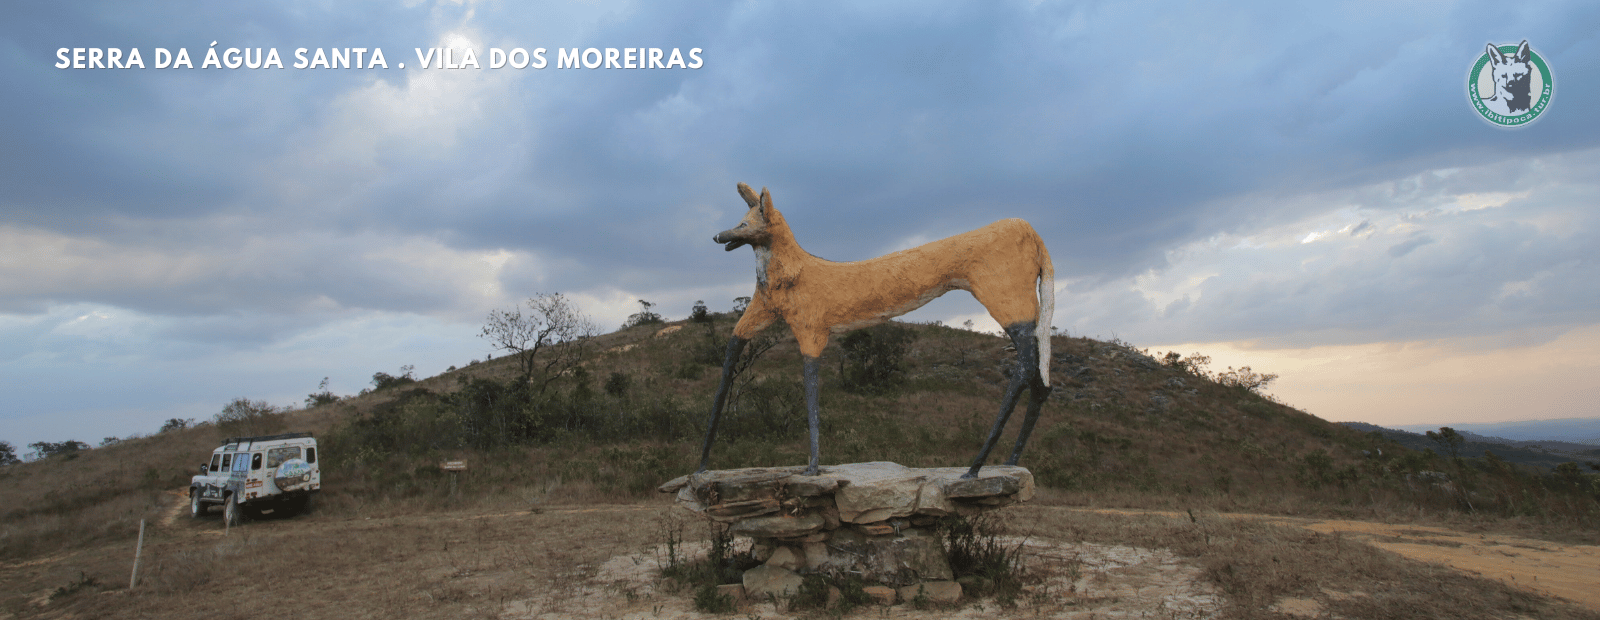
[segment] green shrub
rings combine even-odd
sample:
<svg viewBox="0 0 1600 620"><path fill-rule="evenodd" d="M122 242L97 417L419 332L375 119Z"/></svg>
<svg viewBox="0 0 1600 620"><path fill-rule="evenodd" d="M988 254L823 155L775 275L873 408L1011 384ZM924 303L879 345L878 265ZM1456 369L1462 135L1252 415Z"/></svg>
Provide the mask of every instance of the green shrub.
<svg viewBox="0 0 1600 620"><path fill-rule="evenodd" d="M693 603L696 610L705 613L732 613L735 609L735 605L732 597L719 592L716 585L709 583L703 583L696 588Z"/></svg>
<svg viewBox="0 0 1600 620"><path fill-rule="evenodd" d="M627 394L631 381L629 375L619 372L612 372L609 376L605 384L604 389L607 394L616 397L622 397Z"/></svg>
<svg viewBox="0 0 1600 620"><path fill-rule="evenodd" d="M381 371L374 374L372 380L373 390L376 391L408 385L416 382L413 372L414 365L406 365L401 367L402 374L398 375L391 375Z"/></svg>
<svg viewBox="0 0 1600 620"><path fill-rule="evenodd" d="M720 613L732 610L733 599L717 592L716 585L741 583L744 571L759 565L748 548L741 550L736 548L735 540L726 525L712 522L709 526L710 545L706 557L691 562L681 551L683 541L683 522L672 522L663 527L667 557L661 569L661 576L693 588L695 609L710 613Z"/></svg>
<svg viewBox="0 0 1600 620"><path fill-rule="evenodd" d="M815 573L803 575L801 584L790 601L788 606L789 610L825 609L827 605L829 584L823 575Z"/></svg>
<svg viewBox="0 0 1600 620"><path fill-rule="evenodd" d="M981 514L974 517L949 516L940 521L938 528L953 574L958 581L972 576L992 588L996 597L1002 600L1013 600L1022 590L1024 571L1020 558L1022 544L1008 547L1001 540L1005 530L1003 523L991 514Z"/></svg>
<svg viewBox="0 0 1600 620"><path fill-rule="evenodd" d="M840 339L839 343L845 354L840 362L840 373L846 390L863 393L883 392L889 389L902 379L905 366L904 359L917 333L910 328L892 322L850 332Z"/></svg>

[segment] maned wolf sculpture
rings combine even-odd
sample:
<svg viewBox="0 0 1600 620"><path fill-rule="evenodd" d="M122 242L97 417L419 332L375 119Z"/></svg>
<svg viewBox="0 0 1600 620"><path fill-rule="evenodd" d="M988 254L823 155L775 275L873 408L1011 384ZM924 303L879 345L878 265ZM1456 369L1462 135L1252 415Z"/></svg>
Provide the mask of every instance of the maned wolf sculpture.
<svg viewBox="0 0 1600 620"><path fill-rule="evenodd" d="M911 311L956 288L971 292L1010 336L1018 353L1018 366L1005 393L995 424L965 478L975 478L1000 435L1024 386L1030 387L1030 402L1013 452L1005 464L1015 465L1049 394L1050 326L1054 303L1053 266L1040 236L1022 219L1006 219L970 232L865 261L839 263L820 259L801 249L765 187L759 196L743 182L737 188L750 207L740 224L713 237L730 251L746 244L753 247L758 263L756 291L729 341L698 470L706 470L720 415L725 402L734 365L747 341L781 317L791 327L803 357L804 390L809 423L810 457L805 476L819 472L819 433L818 382L819 360L831 334L878 324Z"/></svg>
<svg viewBox="0 0 1600 620"><path fill-rule="evenodd" d="M1493 97L1483 99L1484 105L1497 114L1508 116L1527 112L1531 106L1530 51L1528 43L1524 39L1513 56L1503 53L1492 44L1486 44L1486 50L1490 61L1491 77L1495 86Z"/></svg>

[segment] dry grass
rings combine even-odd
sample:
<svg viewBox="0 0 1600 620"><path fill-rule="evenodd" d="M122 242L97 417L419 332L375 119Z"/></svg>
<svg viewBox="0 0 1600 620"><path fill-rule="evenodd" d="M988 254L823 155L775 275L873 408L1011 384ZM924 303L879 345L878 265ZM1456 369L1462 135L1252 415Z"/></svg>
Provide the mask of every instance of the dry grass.
<svg viewBox="0 0 1600 620"><path fill-rule="evenodd" d="M1517 533L1574 542L1600 541L1600 504L1594 498L1504 487L1493 490L1469 512L1453 494L1405 481L1399 463L1361 460L1374 439L1272 402L1159 365L1121 344L1057 336L1053 383L1056 387L1023 461L1061 504L1333 516L1388 521L1442 522L1462 527L1507 528ZM595 408L633 415L681 417L675 437L606 442L574 434L492 451L452 450L382 458L339 468L349 457L329 432L392 405L403 390L383 390L285 416L287 430L314 430L326 445L324 509L337 516L407 514L495 503L509 505L629 501L650 496L663 474L689 471L697 461L700 430L718 372L690 361L696 350L726 337L732 317L719 314L714 337L697 324L645 325L593 338L587 369L593 391L613 372L629 376L629 391L620 397L598 393ZM830 361L823 372L823 457L826 463L890 460L913 466L966 465L988 432L1012 356L1001 337L929 325L909 325L916 334L899 389L873 396L845 392ZM22 558L129 535L140 517L150 513L156 492L186 486L190 471L222 436L214 427L200 427L83 452L78 458L0 468L0 558ZM798 399L799 355L792 339L781 340L752 371L768 388L746 401L746 410L771 409L758 423L771 436L739 438L730 419L713 454L713 467L773 466L803 462L807 451ZM448 395L466 375L507 380L515 372L510 359L503 358L421 380L407 388ZM1350 480L1318 481L1308 474L1304 458L1312 453L1328 454L1329 472L1351 472ZM437 470L437 461L462 458L474 465L450 494L450 479ZM1009 434L996 451L996 462L1009 453ZM1385 445L1385 455L1405 452Z"/></svg>
<svg viewBox="0 0 1600 620"><path fill-rule="evenodd" d="M48 613L80 618L255 618L264 615L317 618L453 618L496 617L507 602L575 594L601 561L651 544L652 521L664 506L592 506L556 508L535 513L449 513L387 518L338 518L322 515L253 522L222 537L220 519L183 520L148 532L140 587L127 591L133 548L129 545L97 546L31 566L7 565L0 572L0 591L16 593L0 599L0 611L25 616ZM76 580L81 571L103 585L39 604L48 591Z"/></svg>
<svg viewBox="0 0 1600 620"><path fill-rule="evenodd" d="M208 458L215 442L205 436L209 427L126 441L117 445L0 468L0 554L0 560L12 560L56 552L66 548L124 537L129 527L137 530L140 518L154 518L159 513L159 496L164 490L187 484L190 469Z"/></svg>
<svg viewBox="0 0 1600 620"><path fill-rule="evenodd" d="M210 424L127 440L113 445L0 468L0 561L15 560L116 540L131 540L140 520L160 517L165 494L175 489L186 489L199 464L206 461L225 433ZM340 417L337 408L288 412L282 423L297 430L325 431Z"/></svg>

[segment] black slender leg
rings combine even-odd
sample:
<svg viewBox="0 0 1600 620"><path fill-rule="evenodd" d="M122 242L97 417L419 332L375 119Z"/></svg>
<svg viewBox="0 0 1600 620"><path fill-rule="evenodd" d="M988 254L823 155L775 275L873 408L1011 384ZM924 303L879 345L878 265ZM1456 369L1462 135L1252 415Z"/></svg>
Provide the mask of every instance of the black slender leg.
<svg viewBox="0 0 1600 620"><path fill-rule="evenodd" d="M803 362L803 377L809 430L810 454L808 466L802 475L811 476L818 475L820 462L819 451L819 439L820 415L819 411L818 378L820 363L820 358L806 356Z"/></svg>
<svg viewBox="0 0 1600 620"><path fill-rule="evenodd" d="M979 454L963 478L975 478L998 440L1014 408L1022 390L1029 382L1029 373L1037 375L1036 362L1036 344L1033 339L1034 324L1030 322L1020 322L1007 327L1006 331L1011 337L1018 352L1018 365L1003 399L994 425Z"/></svg>
<svg viewBox="0 0 1600 620"><path fill-rule="evenodd" d="M1029 438L1038 419L1043 404L1048 398L1053 388L1039 378L1037 370L1032 370L1031 391L1029 406L1013 452L1004 465L1016 466L1024 447Z"/></svg>
<svg viewBox="0 0 1600 620"><path fill-rule="evenodd" d="M728 343L720 381L715 395L702 452L702 457L696 473L707 471L711 446L714 440L720 415L723 409L730 386L734 367L747 341L734 335Z"/></svg>

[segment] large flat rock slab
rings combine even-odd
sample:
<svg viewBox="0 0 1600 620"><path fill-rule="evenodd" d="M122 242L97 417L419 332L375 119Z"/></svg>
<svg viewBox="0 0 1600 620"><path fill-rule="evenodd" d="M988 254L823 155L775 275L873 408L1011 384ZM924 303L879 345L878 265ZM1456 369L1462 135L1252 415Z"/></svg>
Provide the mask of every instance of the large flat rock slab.
<svg viewBox="0 0 1600 620"><path fill-rule="evenodd" d="M962 479L967 467L933 468L910 468L891 462L871 462L823 467L817 476L801 476L803 468L752 468L703 472L680 477L661 486L661 492L677 493L679 503L692 510L727 523L780 512L796 513L806 508L816 508L826 503L813 498L831 498L839 521L846 523L871 523L913 515L938 516L964 514L1032 499L1036 491L1030 470L1013 466L985 466L975 479Z"/></svg>
<svg viewBox="0 0 1600 620"><path fill-rule="evenodd" d="M759 573L747 573L746 588L756 592L780 589L764 585L770 580L810 571L859 575L868 581L898 587L927 583L949 583L953 576L936 528L940 520L953 515L968 516L1033 498L1035 490L1032 473L1022 467L985 466L975 478L962 478L969 468L910 468L891 462L871 462L824 467L817 476L805 476L801 467L707 471L680 477L661 486L659 491L676 494L677 503L710 519L729 524L730 534L752 538L765 563Z"/></svg>

